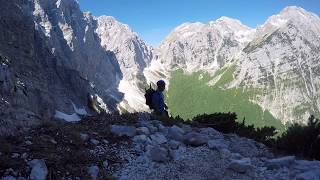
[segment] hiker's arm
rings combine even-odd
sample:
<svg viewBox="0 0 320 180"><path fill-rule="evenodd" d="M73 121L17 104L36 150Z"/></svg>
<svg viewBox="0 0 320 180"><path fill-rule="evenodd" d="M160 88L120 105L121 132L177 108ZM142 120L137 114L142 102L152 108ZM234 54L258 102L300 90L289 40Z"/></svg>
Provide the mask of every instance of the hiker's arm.
<svg viewBox="0 0 320 180"><path fill-rule="evenodd" d="M165 105L163 97L159 97L159 104L158 102L159 106L159 112L162 113L163 113L166 106L166 103Z"/></svg>
<svg viewBox="0 0 320 180"><path fill-rule="evenodd" d="M152 99L152 106L155 112L160 112L159 101L159 97L155 94L153 94Z"/></svg>

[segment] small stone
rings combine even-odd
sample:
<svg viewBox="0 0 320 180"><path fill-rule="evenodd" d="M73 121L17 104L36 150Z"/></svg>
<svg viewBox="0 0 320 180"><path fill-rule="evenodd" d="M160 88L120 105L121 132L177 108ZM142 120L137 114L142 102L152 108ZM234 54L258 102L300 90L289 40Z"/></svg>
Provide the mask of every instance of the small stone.
<svg viewBox="0 0 320 180"><path fill-rule="evenodd" d="M168 137L174 140L181 141L183 141L184 130L179 127L174 125L175 126L170 127L168 130Z"/></svg>
<svg viewBox="0 0 320 180"><path fill-rule="evenodd" d="M192 127L189 125L184 124L180 127L183 129L185 133L189 133L192 132Z"/></svg>
<svg viewBox="0 0 320 180"><path fill-rule="evenodd" d="M169 150L169 154L172 159L175 160L179 159L184 152L185 154L186 148L187 147L181 146L177 149L173 150Z"/></svg>
<svg viewBox="0 0 320 180"><path fill-rule="evenodd" d="M91 165L93 166L88 167L88 171L87 171L89 175L90 175L93 180L96 180L98 177L99 171L99 167L95 165Z"/></svg>
<svg viewBox="0 0 320 180"><path fill-rule="evenodd" d="M167 142L167 139L163 134L159 133L155 133L157 134L152 134L150 137L152 141L153 142L157 144L162 144Z"/></svg>
<svg viewBox="0 0 320 180"><path fill-rule="evenodd" d="M106 144L109 144L109 141L105 139L103 139L102 142Z"/></svg>
<svg viewBox="0 0 320 180"><path fill-rule="evenodd" d="M147 141L147 136L143 134L141 135L137 135L133 137L133 141L136 143L143 143Z"/></svg>
<svg viewBox="0 0 320 180"><path fill-rule="evenodd" d="M253 168L252 164L251 166L251 162L250 158L244 158L240 160L232 160L228 167L230 169L236 172L241 173L245 173Z"/></svg>
<svg viewBox="0 0 320 180"><path fill-rule="evenodd" d="M158 131L157 127L153 126L154 125L149 125L148 128L150 132L150 133L154 133Z"/></svg>
<svg viewBox="0 0 320 180"><path fill-rule="evenodd" d="M142 134L149 135L150 133L149 129L146 127L140 127L135 130L137 130L137 134L141 135Z"/></svg>
<svg viewBox="0 0 320 180"><path fill-rule="evenodd" d="M21 157L23 159L27 159L28 155L27 153L23 153Z"/></svg>
<svg viewBox="0 0 320 180"><path fill-rule="evenodd" d="M107 169L109 165L108 160L105 160L103 163L104 168Z"/></svg>
<svg viewBox="0 0 320 180"><path fill-rule="evenodd" d="M95 145L98 145L100 142L98 140L94 139L90 139L90 142Z"/></svg>
<svg viewBox="0 0 320 180"><path fill-rule="evenodd" d="M200 133L208 135L214 135L212 136L216 135L220 135L222 134L218 131L210 127L206 128L202 128L200 131Z"/></svg>
<svg viewBox="0 0 320 180"><path fill-rule="evenodd" d="M119 136L125 136L132 137L136 135L136 128L133 126L126 126L116 125L112 125L111 128L111 132L116 135Z"/></svg>
<svg viewBox="0 0 320 180"><path fill-rule="evenodd" d="M168 154L168 150L164 148L160 147L153 147L150 151L150 157L152 161L161 162L165 162L169 160Z"/></svg>
<svg viewBox="0 0 320 180"><path fill-rule="evenodd" d="M221 157L225 159L231 157L232 153L227 149L220 149L219 152Z"/></svg>
<svg viewBox="0 0 320 180"><path fill-rule="evenodd" d="M158 127L159 131L163 131L162 132L166 130L166 127L161 124L158 124Z"/></svg>
<svg viewBox="0 0 320 180"><path fill-rule="evenodd" d="M184 137L184 143L188 145L196 146L200 146L207 143L208 139L206 136L199 133L193 132L189 132L191 133L187 133Z"/></svg>
<svg viewBox="0 0 320 180"><path fill-rule="evenodd" d="M18 153L12 153L11 158L16 158L20 157L20 154Z"/></svg>
<svg viewBox="0 0 320 180"><path fill-rule="evenodd" d="M209 140L207 143L209 148L212 149L220 150L221 149L226 149L230 146L229 145L224 139L215 139L213 140Z"/></svg>
<svg viewBox="0 0 320 180"><path fill-rule="evenodd" d="M155 146L150 145L146 145L145 147L145 151L149 151Z"/></svg>
<svg viewBox="0 0 320 180"><path fill-rule="evenodd" d="M144 145L142 144L136 144L135 143L134 148L137 152L141 152L144 151Z"/></svg>
<svg viewBox="0 0 320 180"><path fill-rule="evenodd" d="M180 144L182 143L179 142L174 140L170 140L169 143L169 147L172 149L178 149Z"/></svg>
<svg viewBox="0 0 320 180"><path fill-rule="evenodd" d="M30 145L34 144L29 140L28 140L24 142L26 143L24 144Z"/></svg>
<svg viewBox="0 0 320 180"><path fill-rule="evenodd" d="M142 127L148 127L150 125L150 121L139 121L137 124L137 126Z"/></svg>
<svg viewBox="0 0 320 180"><path fill-rule="evenodd" d="M30 136L25 136L25 140L29 140L33 138Z"/></svg>
<svg viewBox="0 0 320 180"><path fill-rule="evenodd" d="M80 136L81 140L86 141L89 139L89 135L84 133L80 133Z"/></svg>
<svg viewBox="0 0 320 180"><path fill-rule="evenodd" d="M236 160L242 159L243 157L241 154L237 153L232 153L231 155L231 159Z"/></svg>
<svg viewBox="0 0 320 180"><path fill-rule="evenodd" d="M54 139L51 139L50 142L54 144L58 144L57 143Z"/></svg>
<svg viewBox="0 0 320 180"><path fill-rule="evenodd" d="M33 160L28 162L28 164L31 168L31 172L30 177L32 180L45 180L48 173L48 170L44 160L40 159L35 159Z"/></svg>

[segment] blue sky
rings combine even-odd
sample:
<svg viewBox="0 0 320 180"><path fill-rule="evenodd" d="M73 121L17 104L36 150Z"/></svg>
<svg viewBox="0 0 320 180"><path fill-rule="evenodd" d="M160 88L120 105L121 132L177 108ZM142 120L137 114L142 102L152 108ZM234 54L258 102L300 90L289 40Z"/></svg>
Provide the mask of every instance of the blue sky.
<svg viewBox="0 0 320 180"><path fill-rule="evenodd" d="M115 17L119 21L129 25L133 30L139 34L142 39L146 41L149 45L155 46L161 42L169 32L179 25L185 22L202 22L206 23L211 20L215 20L221 16L225 16L238 19L244 24L250 27L255 27L263 23L271 15L279 13L284 7L293 5L298 6L320 15L320 0L78 0L83 11L90 11L94 16L107 15Z"/></svg>

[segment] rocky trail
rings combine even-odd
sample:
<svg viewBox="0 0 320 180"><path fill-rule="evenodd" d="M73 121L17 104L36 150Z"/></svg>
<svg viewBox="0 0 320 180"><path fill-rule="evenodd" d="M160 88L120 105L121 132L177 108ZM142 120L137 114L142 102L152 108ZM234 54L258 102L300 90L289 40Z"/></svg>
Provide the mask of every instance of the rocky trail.
<svg viewBox="0 0 320 180"><path fill-rule="evenodd" d="M27 133L20 133L16 136L1 139L0 154L0 180L23 179L155 179L307 179L320 179L320 161L299 160L294 156L276 156L264 145L249 139L239 137L233 134L223 134L211 128L201 128L188 124L150 120L147 114L131 114L129 115L108 115L86 118L78 123L67 123L56 121L50 121L41 126L31 130Z"/></svg>

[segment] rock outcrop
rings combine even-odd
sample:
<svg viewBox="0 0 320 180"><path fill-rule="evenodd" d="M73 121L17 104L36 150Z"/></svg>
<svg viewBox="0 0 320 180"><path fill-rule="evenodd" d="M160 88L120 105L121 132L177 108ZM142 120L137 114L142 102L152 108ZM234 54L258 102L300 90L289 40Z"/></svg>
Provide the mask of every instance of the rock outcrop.
<svg viewBox="0 0 320 180"><path fill-rule="evenodd" d="M43 28L34 23L34 16L32 13L35 5L29 1L15 0L13 1L1 1L3 10L0 13L0 57L1 61L0 66L0 96L1 100L0 111L0 134L5 135L11 134L39 123L44 120L47 120L54 116L57 111L62 111L66 113L71 113L81 109L87 105L87 93L96 93L90 86L89 81L82 76L80 72L58 62L62 60L52 53L51 47L47 44L47 40L44 33L41 28Z"/></svg>

